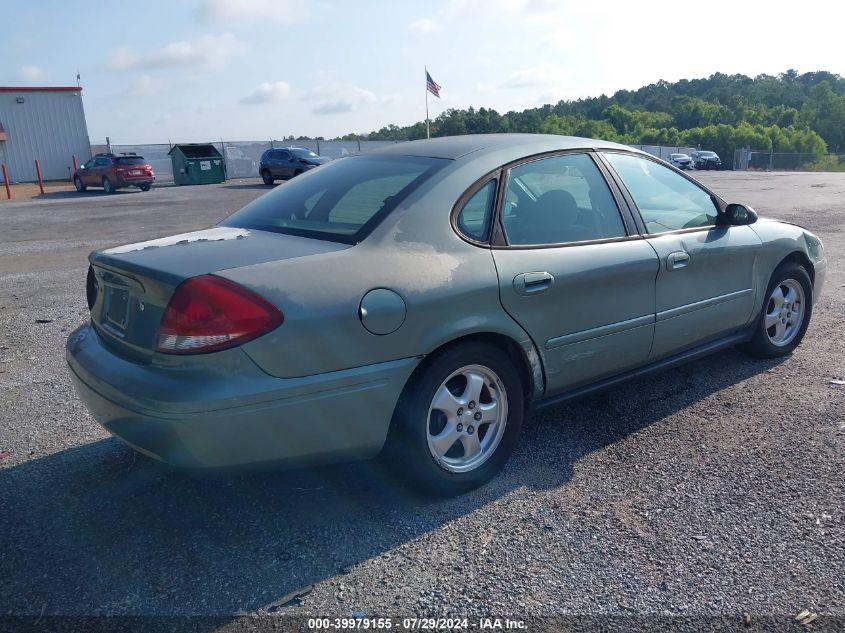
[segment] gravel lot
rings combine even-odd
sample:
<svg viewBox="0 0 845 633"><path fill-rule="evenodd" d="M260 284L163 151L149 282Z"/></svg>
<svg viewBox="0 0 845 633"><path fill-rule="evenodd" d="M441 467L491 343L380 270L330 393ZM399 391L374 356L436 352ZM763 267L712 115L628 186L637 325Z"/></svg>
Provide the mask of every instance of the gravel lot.
<svg viewBox="0 0 845 633"><path fill-rule="evenodd" d="M52 615L217 615L224 620L197 626L212 631L234 615L260 613L351 617L359 609L369 616L563 616L569 614L626 616L639 614L672 628L712 626L717 615L739 629L747 613L754 631L770 616L787 616L777 626L800 631L793 617L804 609L819 614L815 630L845 626L824 616L845 617L845 387L830 382L845 377L845 174L723 173L700 173L700 178L729 200L748 202L763 215L800 223L822 236L831 262L827 286L805 340L793 356L781 361L756 361L731 351L546 412L526 422L519 448L503 474L484 489L443 503L419 499L368 463L225 478L199 478L173 473L135 456L95 424L73 392L63 357L67 334L87 318L84 282L89 250L208 226L267 189L254 181L233 181L224 185L84 194L57 192L35 201L0 205L0 614L48 618ZM686 616L688 620L659 620L664 616Z"/></svg>

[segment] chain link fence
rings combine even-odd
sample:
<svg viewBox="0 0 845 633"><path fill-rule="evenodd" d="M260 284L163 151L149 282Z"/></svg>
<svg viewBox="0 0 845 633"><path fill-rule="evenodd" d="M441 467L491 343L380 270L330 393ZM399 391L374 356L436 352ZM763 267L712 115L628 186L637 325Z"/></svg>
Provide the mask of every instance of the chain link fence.
<svg viewBox="0 0 845 633"><path fill-rule="evenodd" d="M365 153L386 145L392 145L401 141L367 141L268 140L264 141L223 141L213 142L225 159L227 178L258 178L261 157L264 151L275 148L298 147L309 149L322 156L333 158ZM732 165L723 160L722 168L740 171L798 171L845 172L845 154L785 152L774 152L770 150L736 149ZM146 158L156 172L157 182L164 184L173 183L172 163L169 154L172 144L99 144L91 146L91 152L135 153ZM690 155L697 150L692 147L648 145L641 144L630 147L644 151L668 162L671 154L680 153Z"/></svg>
<svg viewBox="0 0 845 633"><path fill-rule="evenodd" d="M734 154L733 169L740 171L823 171L828 172L845 171L845 155L838 154L804 153L796 152L788 153L765 150L737 149Z"/></svg>

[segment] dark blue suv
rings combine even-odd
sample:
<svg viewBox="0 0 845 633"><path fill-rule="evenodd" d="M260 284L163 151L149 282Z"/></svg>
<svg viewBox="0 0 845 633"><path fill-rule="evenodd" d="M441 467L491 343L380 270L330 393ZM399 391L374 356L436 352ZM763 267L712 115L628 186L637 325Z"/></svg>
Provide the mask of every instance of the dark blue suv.
<svg viewBox="0 0 845 633"><path fill-rule="evenodd" d="M287 180L329 161L329 158L322 157L310 150L303 148L290 147L286 148L271 149L264 152L260 160L259 173L266 185L272 185L276 179Z"/></svg>

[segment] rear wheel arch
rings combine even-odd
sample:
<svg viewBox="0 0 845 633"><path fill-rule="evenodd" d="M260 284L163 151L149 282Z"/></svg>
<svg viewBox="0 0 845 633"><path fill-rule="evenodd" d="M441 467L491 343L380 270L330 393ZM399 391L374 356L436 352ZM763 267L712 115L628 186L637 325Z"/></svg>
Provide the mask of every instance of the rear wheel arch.
<svg viewBox="0 0 845 633"><path fill-rule="evenodd" d="M423 358L406 382L396 404L381 454L383 460L397 468L397 472L425 494L437 496L451 496L468 491L489 481L507 462L519 438L522 421L528 410L526 392L530 390L530 370L525 369L528 362L515 339L503 334L481 332L467 334L442 344ZM457 422L469 423L463 428L453 419L451 430L444 436L447 441L456 433L472 437L474 420L482 420L482 403L504 403L504 409L496 407L502 417L486 429L499 428L486 457L477 465L466 465L467 470L454 470L445 464L450 460L459 460L467 455L450 455L454 445L445 454L432 447L432 436L439 438L449 428L443 402L436 406L440 390L447 388L457 395L446 383L466 371L481 375L483 382L476 401L470 400L466 405L470 411L460 408L452 414L462 416ZM481 426L485 422L479 422L477 437L483 444ZM434 407L440 411L440 420L431 414ZM447 424L439 430L431 428L439 422ZM480 410L473 415L474 402L478 403ZM484 391L486 381L490 381L490 392ZM457 441L467 446L462 436Z"/></svg>
<svg viewBox="0 0 845 633"><path fill-rule="evenodd" d="M427 354L408 380L406 384L411 384L418 375L436 358L450 349L470 343L481 343L500 350L506 354L513 362L522 384L523 393L526 407L535 394L536 390L542 390L544 378L540 357L535 348L532 354L537 357L532 361L519 343L510 336L495 332L477 332L461 336L444 343Z"/></svg>

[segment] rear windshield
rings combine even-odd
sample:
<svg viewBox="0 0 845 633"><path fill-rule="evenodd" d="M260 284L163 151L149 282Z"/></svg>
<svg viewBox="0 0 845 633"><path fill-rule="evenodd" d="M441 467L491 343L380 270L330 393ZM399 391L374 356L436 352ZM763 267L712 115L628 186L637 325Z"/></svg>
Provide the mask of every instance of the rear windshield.
<svg viewBox="0 0 845 633"><path fill-rule="evenodd" d="M702 151L698 152L699 156L708 157L712 157L717 155L713 152L709 151Z"/></svg>
<svg viewBox="0 0 845 633"><path fill-rule="evenodd" d="M114 162L119 165L142 165L146 164L146 160L142 157L138 156L132 156L130 157L116 157Z"/></svg>
<svg viewBox="0 0 845 633"><path fill-rule="evenodd" d="M448 164L449 160L423 157L369 156L355 156L336 160L283 184L226 218L220 225L289 234L354 244L360 241L374 229L391 210L434 173Z"/></svg>

